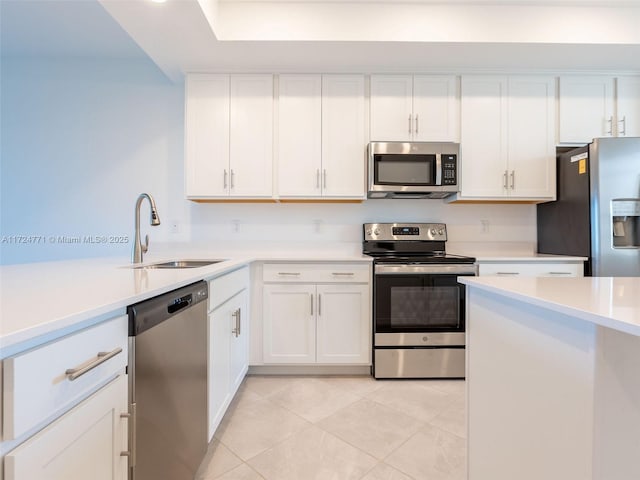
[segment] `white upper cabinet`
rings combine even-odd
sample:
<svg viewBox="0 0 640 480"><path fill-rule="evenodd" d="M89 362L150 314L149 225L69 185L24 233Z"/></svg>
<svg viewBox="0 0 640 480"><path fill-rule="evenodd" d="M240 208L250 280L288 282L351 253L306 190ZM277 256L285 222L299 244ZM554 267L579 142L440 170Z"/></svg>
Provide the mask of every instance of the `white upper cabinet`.
<svg viewBox="0 0 640 480"><path fill-rule="evenodd" d="M326 197L335 197L364 198L365 194L366 159L367 134L365 112L365 83L363 75L323 75L322 82L322 165L323 173L322 194Z"/></svg>
<svg viewBox="0 0 640 480"><path fill-rule="evenodd" d="M458 83L456 76L438 75L371 75L371 100L370 123L372 141L458 141L459 133Z"/></svg>
<svg viewBox="0 0 640 480"><path fill-rule="evenodd" d="M272 196L273 130L273 75L239 75L194 74L186 76L185 189L187 198L246 197L268 197Z"/></svg>
<svg viewBox="0 0 640 480"><path fill-rule="evenodd" d="M462 78L461 151L462 177L461 193L457 199L494 199L525 200L550 199L555 196L555 78L543 76L466 76Z"/></svg>
<svg viewBox="0 0 640 480"><path fill-rule="evenodd" d="M364 89L364 76L358 75L279 75L278 140L278 193L280 197L317 197L364 198L365 156L367 139L366 132Z"/></svg>
<svg viewBox="0 0 640 480"><path fill-rule="evenodd" d="M229 165L229 75L188 75L186 81L185 164L186 196L191 197L224 196L229 194L227 178Z"/></svg>
<svg viewBox="0 0 640 480"><path fill-rule="evenodd" d="M564 76L560 78L559 93L559 143L586 143L591 142L593 138L615 136L614 99L614 78L606 76Z"/></svg>
<svg viewBox="0 0 640 480"><path fill-rule="evenodd" d="M320 75L280 75L279 80L278 144L278 191L281 196L292 196L321 195L321 90L322 84Z"/></svg>
<svg viewBox="0 0 640 480"><path fill-rule="evenodd" d="M617 78L617 115L616 130L618 136L627 136L636 137L640 136L640 76L626 76Z"/></svg>
<svg viewBox="0 0 640 480"><path fill-rule="evenodd" d="M509 77L508 104L508 193L509 197L540 198L550 199L555 197L555 144L556 117L555 98L555 78L543 76L521 77Z"/></svg>

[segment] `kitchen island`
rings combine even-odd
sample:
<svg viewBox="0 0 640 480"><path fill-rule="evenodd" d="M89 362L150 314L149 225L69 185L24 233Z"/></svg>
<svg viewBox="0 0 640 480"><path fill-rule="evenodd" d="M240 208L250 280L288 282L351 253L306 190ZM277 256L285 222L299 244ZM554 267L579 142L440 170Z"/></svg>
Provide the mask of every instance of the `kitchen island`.
<svg viewBox="0 0 640 480"><path fill-rule="evenodd" d="M539 278L461 277L460 282L467 284L467 346L468 478L472 480L551 479L574 480L582 479L619 480L640 479L640 278Z"/></svg>

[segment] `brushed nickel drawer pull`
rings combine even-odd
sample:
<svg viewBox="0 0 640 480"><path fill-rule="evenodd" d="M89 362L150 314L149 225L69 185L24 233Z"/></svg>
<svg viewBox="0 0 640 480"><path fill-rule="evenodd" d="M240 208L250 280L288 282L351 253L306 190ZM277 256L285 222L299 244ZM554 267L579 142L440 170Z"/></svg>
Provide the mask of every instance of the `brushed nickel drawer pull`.
<svg viewBox="0 0 640 480"><path fill-rule="evenodd" d="M570 275L573 273L569 272L565 272L551 271L552 272L547 272L551 275Z"/></svg>
<svg viewBox="0 0 640 480"><path fill-rule="evenodd" d="M519 272L496 272L497 275L519 275Z"/></svg>
<svg viewBox="0 0 640 480"><path fill-rule="evenodd" d="M332 275L337 276L354 276L354 273L352 272L332 272Z"/></svg>
<svg viewBox="0 0 640 480"><path fill-rule="evenodd" d="M119 347L110 352L99 352L97 355L97 359L92 362L84 367L78 368L67 369L65 373L70 381L73 381L97 367L103 363L114 357L122 352L122 348Z"/></svg>
<svg viewBox="0 0 640 480"><path fill-rule="evenodd" d="M283 276L299 276L300 274L300 272L278 272L278 275Z"/></svg>

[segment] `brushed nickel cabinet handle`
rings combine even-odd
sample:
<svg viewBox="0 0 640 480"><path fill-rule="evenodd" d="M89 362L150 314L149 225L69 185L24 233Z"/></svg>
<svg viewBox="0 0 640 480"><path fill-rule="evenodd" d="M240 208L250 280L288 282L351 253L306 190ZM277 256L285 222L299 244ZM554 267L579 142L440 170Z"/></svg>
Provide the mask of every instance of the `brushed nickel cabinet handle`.
<svg viewBox="0 0 640 480"><path fill-rule="evenodd" d="M238 319L238 310L234 310L231 315L234 320L234 328L232 329L232 333L236 338L239 336Z"/></svg>
<svg viewBox="0 0 640 480"><path fill-rule="evenodd" d="M620 129L619 134L622 136L626 136L626 116L623 116L622 120L621 120L618 122L622 124L622 129Z"/></svg>
<svg viewBox="0 0 640 480"><path fill-rule="evenodd" d="M278 272L278 275L283 276L299 276L301 275L300 272Z"/></svg>
<svg viewBox="0 0 640 480"><path fill-rule="evenodd" d="M313 316L314 314L313 298L313 294L309 294L310 298L310 315Z"/></svg>
<svg viewBox="0 0 640 480"><path fill-rule="evenodd" d="M237 319L238 323L237 328L238 336L241 335L241 308L238 308L237 313L238 311Z"/></svg>
<svg viewBox="0 0 640 480"><path fill-rule="evenodd" d="M99 352L96 359L87 365L83 367L72 368L65 371L65 373L70 381L73 381L87 373L122 352L122 348L119 347L110 352Z"/></svg>
<svg viewBox="0 0 640 480"><path fill-rule="evenodd" d="M519 275L519 272L496 272L496 275L501 275L510 276Z"/></svg>
<svg viewBox="0 0 640 480"><path fill-rule="evenodd" d="M511 184L510 187L512 191L515 187L515 170L512 170L510 176L510 182Z"/></svg>
<svg viewBox="0 0 640 480"><path fill-rule="evenodd" d="M316 176L316 188L320 188L320 169L317 169Z"/></svg>
<svg viewBox="0 0 640 480"><path fill-rule="evenodd" d="M508 170L505 170L503 174L503 187L505 190L508 189L508 179L507 181L508 174Z"/></svg>
<svg viewBox="0 0 640 480"><path fill-rule="evenodd" d="M415 119L415 134L417 135L419 132L419 118L418 114L416 114Z"/></svg>
<svg viewBox="0 0 640 480"><path fill-rule="evenodd" d="M228 174L226 169L224 169L223 182L223 188L226 189L228 184L227 180L228 178Z"/></svg>
<svg viewBox="0 0 640 480"><path fill-rule="evenodd" d="M354 276L354 273L352 272L332 272L332 275L335 276Z"/></svg>
<svg viewBox="0 0 640 480"><path fill-rule="evenodd" d="M321 310L321 294L318 294L318 315L320 316L322 315Z"/></svg>
<svg viewBox="0 0 640 480"><path fill-rule="evenodd" d="M231 169L230 172L230 186L233 190L234 186L234 178L235 174L233 169Z"/></svg>
<svg viewBox="0 0 640 480"><path fill-rule="evenodd" d="M411 134L412 132L412 115L410 114L408 118L408 133Z"/></svg>
<svg viewBox="0 0 640 480"><path fill-rule="evenodd" d="M607 122L609 124L609 128L606 133L607 135L612 136L613 134L613 116L610 116Z"/></svg>
<svg viewBox="0 0 640 480"><path fill-rule="evenodd" d="M323 188L327 189L327 170L325 169L323 169Z"/></svg>
<svg viewBox="0 0 640 480"><path fill-rule="evenodd" d="M552 271L547 273L550 275L572 275L572 272L564 272Z"/></svg>

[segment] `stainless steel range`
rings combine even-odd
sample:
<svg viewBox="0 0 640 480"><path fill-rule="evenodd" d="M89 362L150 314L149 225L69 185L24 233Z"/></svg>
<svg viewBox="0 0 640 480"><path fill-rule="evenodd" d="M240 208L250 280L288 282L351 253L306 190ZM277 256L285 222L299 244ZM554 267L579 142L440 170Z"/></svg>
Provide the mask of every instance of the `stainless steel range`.
<svg viewBox="0 0 640 480"><path fill-rule="evenodd" d="M447 238L446 225L439 223L379 223L363 225L363 253L374 257L373 302L373 324L374 378L464 378L465 371L465 287L457 282L457 276L476 276L475 258L445 254L445 245Z"/></svg>

